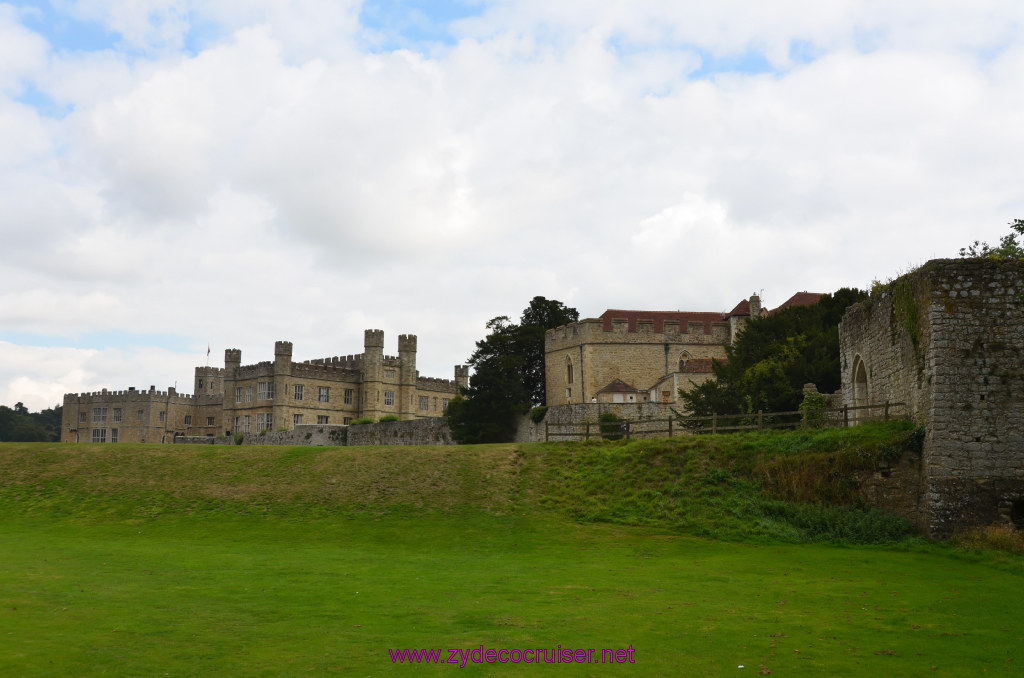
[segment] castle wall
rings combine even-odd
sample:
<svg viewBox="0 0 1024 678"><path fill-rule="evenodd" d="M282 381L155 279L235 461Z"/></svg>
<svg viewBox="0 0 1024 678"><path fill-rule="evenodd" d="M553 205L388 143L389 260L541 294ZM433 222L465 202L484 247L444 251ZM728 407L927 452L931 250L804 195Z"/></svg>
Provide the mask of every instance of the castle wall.
<svg viewBox="0 0 1024 678"><path fill-rule="evenodd" d="M844 404L906 402L911 416L925 426L926 433L920 468L922 495L915 514L907 516L931 535L946 536L958 527L1002 521L1024 522L1024 370L1021 363L1024 339L1024 261L934 260L847 311L840 326Z"/></svg>

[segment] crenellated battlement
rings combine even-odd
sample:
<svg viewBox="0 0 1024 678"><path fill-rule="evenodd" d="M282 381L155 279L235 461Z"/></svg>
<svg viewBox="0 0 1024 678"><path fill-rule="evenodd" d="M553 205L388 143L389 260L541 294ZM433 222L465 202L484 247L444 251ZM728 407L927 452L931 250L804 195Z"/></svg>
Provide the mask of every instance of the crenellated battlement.
<svg viewBox="0 0 1024 678"><path fill-rule="evenodd" d="M340 364L312 362L294 363L291 372L292 376L358 382L361 373L359 369L355 369L346 364Z"/></svg>
<svg viewBox="0 0 1024 678"><path fill-rule="evenodd" d="M453 380L438 378L418 377L416 381L416 387L421 390L434 391L458 394L458 384Z"/></svg>
<svg viewBox="0 0 1024 678"><path fill-rule="evenodd" d="M270 361L263 361L256 364L241 366L237 370L236 375L236 379L249 379L264 376L273 376L273 371L274 363Z"/></svg>
<svg viewBox="0 0 1024 678"><path fill-rule="evenodd" d="M705 318L675 320L671 319L617 318L613 316L608 318L591 318L547 331L545 335L546 351L558 350L582 344L613 344L626 343L631 344L652 343L725 345L731 342L730 322ZM720 316L716 314L706 314L710 316Z"/></svg>
<svg viewBox="0 0 1024 678"><path fill-rule="evenodd" d="M362 354L357 355L337 356L319 359L308 360L301 363L293 363L296 365L315 365L327 367L332 367L356 370L360 370L363 368L364 358Z"/></svg>

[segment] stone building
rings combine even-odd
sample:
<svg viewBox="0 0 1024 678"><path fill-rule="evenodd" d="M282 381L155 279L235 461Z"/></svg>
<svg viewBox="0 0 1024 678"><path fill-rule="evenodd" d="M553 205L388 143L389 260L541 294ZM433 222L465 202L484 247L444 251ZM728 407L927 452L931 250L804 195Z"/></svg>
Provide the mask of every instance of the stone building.
<svg viewBox="0 0 1024 678"><path fill-rule="evenodd" d="M871 295L870 299L848 308L840 325L843 404L852 406L875 405L887 402L905 403L908 414L925 427L922 459L882 473L876 484L883 506L887 497L900 499L889 503L930 535L945 536L960 527L1007 521L1024 527L1024 286L1024 262L981 259L934 260Z"/></svg>
<svg viewBox="0 0 1024 678"><path fill-rule="evenodd" d="M178 394L173 387L164 392L151 387L148 391L126 390L64 395L62 437L67 442L169 442L176 436L217 436L287 430L302 424L342 425L358 419L393 415L402 420L441 417L450 399L468 384L468 367L456 366L453 380L420 377L416 367L417 339L415 335L399 335L398 356L385 356L383 331L365 330L363 354L295 362L292 358L292 342L276 341L273 360L244 366L240 349L225 350L225 368L195 367L194 394Z"/></svg>
<svg viewBox="0 0 1024 678"><path fill-rule="evenodd" d="M712 378L711 364L713 359L725 360L725 347L732 343L749 320L762 314L761 302L757 294L739 303L728 313L706 312L607 310L601 316L549 330L545 336L546 396L548 406L588 403L676 403L679 388L690 388ZM767 315L792 306L813 305L821 297L819 293L799 292Z"/></svg>

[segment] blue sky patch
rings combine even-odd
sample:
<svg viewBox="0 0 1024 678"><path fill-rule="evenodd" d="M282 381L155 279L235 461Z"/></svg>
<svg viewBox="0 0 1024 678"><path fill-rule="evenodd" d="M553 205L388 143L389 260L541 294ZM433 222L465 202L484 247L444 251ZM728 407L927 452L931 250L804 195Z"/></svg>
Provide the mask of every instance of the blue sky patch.
<svg viewBox="0 0 1024 678"><path fill-rule="evenodd" d="M111 349L130 350L140 347L159 348L178 353L196 353L197 366L205 359L206 347L198 352L194 344L194 339L182 335L166 334L150 334L107 331L89 332L73 336L50 335L16 331L0 331L0 340L20 346L31 346L53 348L69 348L103 350Z"/></svg>
<svg viewBox="0 0 1024 678"><path fill-rule="evenodd" d="M429 0L366 0L360 9L360 26L376 36L372 49L379 51L403 48L419 50L436 44L453 45L458 41L450 30L451 23L461 19L482 15L485 7L483 2L436 2Z"/></svg>

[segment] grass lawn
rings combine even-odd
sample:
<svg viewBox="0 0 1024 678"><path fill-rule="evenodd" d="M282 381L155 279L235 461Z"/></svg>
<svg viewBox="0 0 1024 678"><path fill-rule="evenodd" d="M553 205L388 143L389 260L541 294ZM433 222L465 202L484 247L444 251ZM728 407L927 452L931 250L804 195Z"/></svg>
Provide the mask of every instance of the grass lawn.
<svg viewBox="0 0 1024 678"><path fill-rule="evenodd" d="M0 676L173 676L450 675L669 675L902 676L1020 675L1024 629L1020 623L1022 575L935 551L811 545L748 545L657 533L647 529L474 514L301 519L256 516L172 516L142 521L101 522L17 517L0 518ZM634 664L598 665L536 664L394 665L388 648L488 648L634 648Z"/></svg>
<svg viewBox="0 0 1024 678"><path fill-rule="evenodd" d="M436 675L695 676L903 676L1022 675L1024 658L1024 567L1019 557L969 552L913 539L882 547L784 543L771 537L782 519L758 518L756 470L773 461L743 462L734 452L629 446L420 448L294 448L0 444L0 676L427 676ZM633 649L633 664L392 663L389 648ZM703 509L722 535L741 536L744 523L751 525L746 542L693 536L691 525Z"/></svg>

